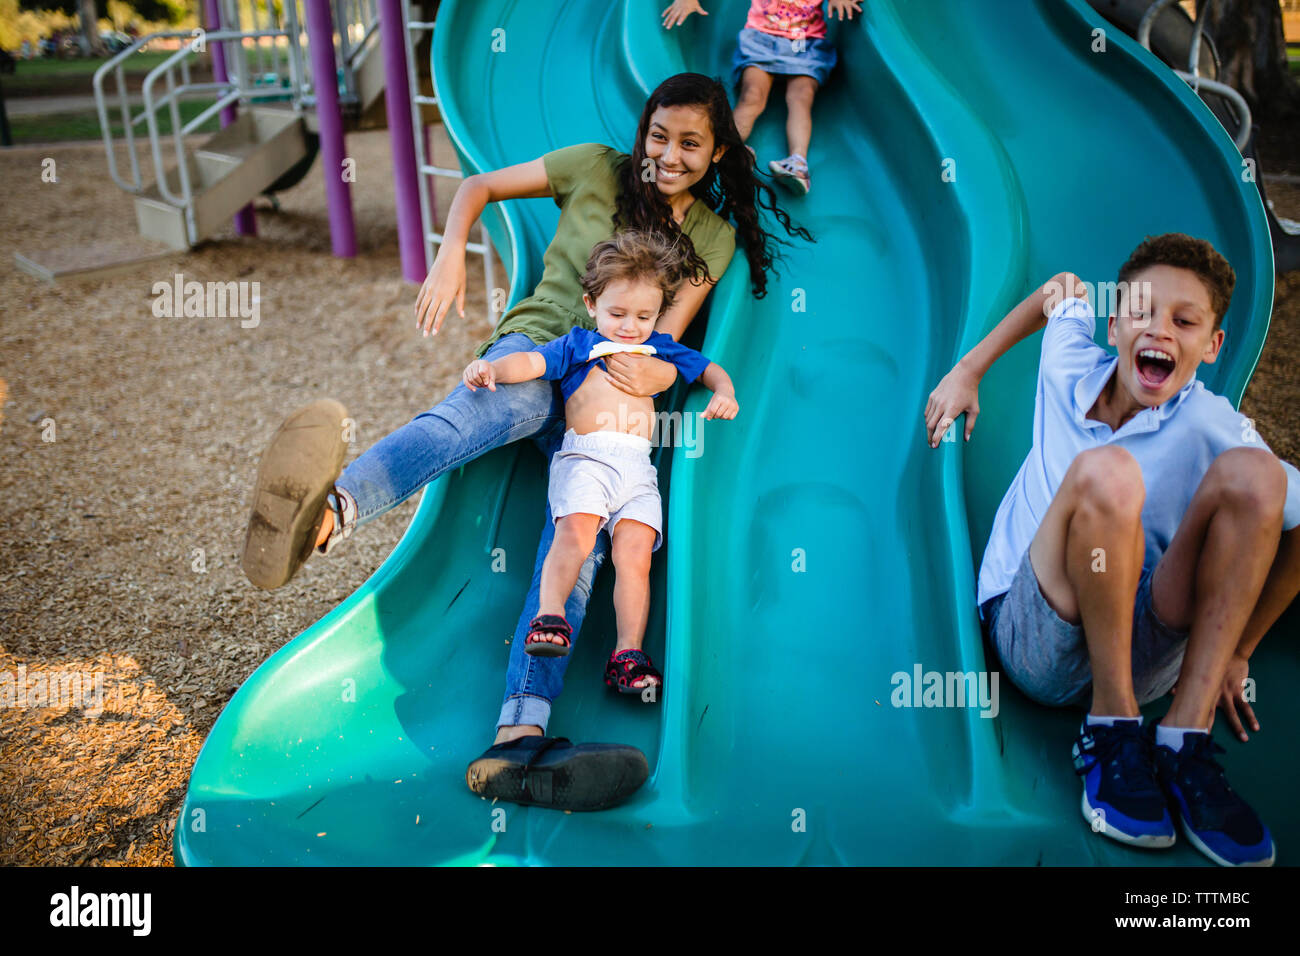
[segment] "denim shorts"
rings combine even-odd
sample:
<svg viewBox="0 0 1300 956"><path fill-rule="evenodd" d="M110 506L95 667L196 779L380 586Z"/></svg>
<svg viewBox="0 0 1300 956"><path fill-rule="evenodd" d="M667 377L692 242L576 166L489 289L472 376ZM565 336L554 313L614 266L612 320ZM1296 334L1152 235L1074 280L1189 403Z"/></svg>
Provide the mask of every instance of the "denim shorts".
<svg viewBox="0 0 1300 956"><path fill-rule="evenodd" d="M1089 705L1091 690L1090 661L1083 628L1062 620L1043 597L1027 549L1008 592L985 602L982 615L986 634L995 647L1005 673L1022 693L1039 703L1051 706ZM1143 568L1134 606L1132 649L1133 685L1138 704L1145 704L1167 694L1179 677L1188 635L1161 622L1152 608L1151 586L1152 568Z"/></svg>
<svg viewBox="0 0 1300 956"><path fill-rule="evenodd" d="M744 68L754 66L772 74L801 75L811 76L822 86L837 62L837 54L834 45L824 37L794 40L761 32L747 26L738 34L738 45L733 58L732 71L733 85L739 84Z"/></svg>

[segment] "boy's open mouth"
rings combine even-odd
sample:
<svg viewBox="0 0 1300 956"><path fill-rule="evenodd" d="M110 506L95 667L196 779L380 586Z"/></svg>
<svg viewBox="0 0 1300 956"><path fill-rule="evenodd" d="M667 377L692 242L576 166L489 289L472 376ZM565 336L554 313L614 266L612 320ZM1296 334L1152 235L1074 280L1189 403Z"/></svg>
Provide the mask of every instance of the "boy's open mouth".
<svg viewBox="0 0 1300 956"><path fill-rule="evenodd" d="M1174 371L1176 364L1174 359L1169 353L1157 348L1146 348L1139 351L1136 360L1136 368L1140 380L1143 385L1153 390L1158 389L1167 381Z"/></svg>

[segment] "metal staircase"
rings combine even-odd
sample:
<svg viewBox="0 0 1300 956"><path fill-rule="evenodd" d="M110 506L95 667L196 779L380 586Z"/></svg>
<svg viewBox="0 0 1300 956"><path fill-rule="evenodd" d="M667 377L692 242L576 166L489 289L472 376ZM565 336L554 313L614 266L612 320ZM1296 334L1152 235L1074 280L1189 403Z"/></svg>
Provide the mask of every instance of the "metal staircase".
<svg viewBox="0 0 1300 956"><path fill-rule="evenodd" d="M94 89L110 174L119 187L134 195L140 234L176 249L189 248L214 234L261 193L288 188L305 175L317 147L316 80L312 72L304 4L317 0L218 0L223 30L160 32L141 37L102 65L94 76ZM377 0L329 0L333 19L337 98L346 131L385 126L385 70ZM418 176L421 229L427 271L444 236L438 231L436 183L441 178L461 180L460 169L434 165L423 130L439 120L438 98L428 66L436 0L402 0L401 5ZM182 40L180 48L145 76L141 109L132 115L126 92L126 64L153 40ZM485 230L480 227L479 241L467 243L467 251L482 256L488 305L493 320L499 319L493 252ZM191 71L195 58L210 55L224 63L227 79L195 83ZM198 146L184 141L215 116L234 106L238 116ZM180 103L215 97L215 102L189 121L182 122ZM142 170L138 139L147 141L152 170ZM119 112L123 135L113 139L109 112ZM119 170L119 147L128 156L129 170ZM163 114L170 118L170 133L161 133Z"/></svg>
<svg viewBox="0 0 1300 956"><path fill-rule="evenodd" d="M220 0L224 29L205 32L170 31L143 36L101 66L94 76L94 88L111 177L121 188L135 195L140 234L183 250L215 233L252 199L282 179L312 154L314 125L314 88L299 2ZM355 128L365 110L383 97L383 67L373 0L333 0L340 105L346 122ZM180 38L182 46L147 75L142 86L142 107L133 115L126 96L125 64L152 40ZM216 52L220 46L229 76L225 81L194 82L191 67L194 58ZM184 141L213 117L232 106L239 106L238 117L197 147ZM180 103L215 96L217 100L189 121L182 121ZM137 139L147 139L152 176L141 169ZM115 142L109 125L110 105L119 111L123 136ZM117 149L124 144L130 171L119 171ZM170 133L159 132L164 112L170 121Z"/></svg>

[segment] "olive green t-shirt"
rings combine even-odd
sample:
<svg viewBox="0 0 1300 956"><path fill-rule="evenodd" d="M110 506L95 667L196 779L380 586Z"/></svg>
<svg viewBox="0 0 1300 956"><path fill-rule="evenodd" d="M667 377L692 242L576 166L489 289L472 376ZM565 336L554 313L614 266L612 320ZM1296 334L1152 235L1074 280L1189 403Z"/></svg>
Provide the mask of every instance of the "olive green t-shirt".
<svg viewBox="0 0 1300 956"><path fill-rule="evenodd" d="M627 155L602 144L591 143L562 148L542 156L553 197L561 212L556 232L543 257L544 272L532 295L523 299L505 314L490 339L480 345L476 354L480 356L499 338L513 332L521 332L540 345L560 337L576 326L592 330L595 324L585 309L580 281L594 245L613 236L618 186L615 170ZM698 199L689 208L680 229L687 234L715 280L723 275L735 251L734 228Z"/></svg>

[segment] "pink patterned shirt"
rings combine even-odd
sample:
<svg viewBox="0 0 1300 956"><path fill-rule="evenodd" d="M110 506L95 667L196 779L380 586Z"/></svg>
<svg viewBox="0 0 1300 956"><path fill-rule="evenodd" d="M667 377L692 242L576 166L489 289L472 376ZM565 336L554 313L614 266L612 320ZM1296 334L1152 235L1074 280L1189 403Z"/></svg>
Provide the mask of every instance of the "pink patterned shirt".
<svg viewBox="0 0 1300 956"><path fill-rule="evenodd" d="M745 26L767 34L793 39L802 37L819 38L826 36L826 25L823 17L821 0L752 0Z"/></svg>

